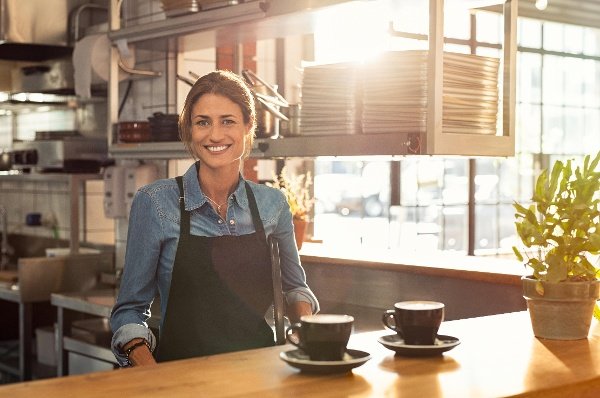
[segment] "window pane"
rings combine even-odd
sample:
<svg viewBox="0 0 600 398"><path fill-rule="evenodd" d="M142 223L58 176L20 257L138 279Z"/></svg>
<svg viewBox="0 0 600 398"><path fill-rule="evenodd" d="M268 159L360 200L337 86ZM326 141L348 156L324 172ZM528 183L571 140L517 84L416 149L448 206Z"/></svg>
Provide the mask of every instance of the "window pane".
<svg viewBox="0 0 600 398"><path fill-rule="evenodd" d="M565 139L563 143L563 153L568 154L576 154L581 153L587 149L582 147L582 142L584 142L584 112L582 108L567 107L565 110Z"/></svg>
<svg viewBox="0 0 600 398"><path fill-rule="evenodd" d="M355 2L352 7L336 10L325 10L317 15L315 30L315 60L320 63L352 61L362 61L373 57L386 50L389 39L388 25L389 20L385 12L375 4L368 4L360 2Z"/></svg>
<svg viewBox="0 0 600 398"><path fill-rule="evenodd" d="M446 250L467 251L468 243L468 207L465 205L455 206L446 206L442 209L443 223L443 237L441 250Z"/></svg>
<svg viewBox="0 0 600 398"><path fill-rule="evenodd" d="M586 77L583 80L583 95L584 97L583 102L586 107L596 107L600 106L600 62L595 60L583 60L582 70L581 75Z"/></svg>
<svg viewBox="0 0 600 398"><path fill-rule="evenodd" d="M428 34L429 12L428 8L426 4L416 4L412 2L392 2L393 5L398 7L398 11L394 13L393 20L393 29L397 31L419 34Z"/></svg>
<svg viewBox="0 0 600 398"><path fill-rule="evenodd" d="M467 9L460 7L454 8L450 7L445 10L444 15L444 36L447 37L459 39L468 39L470 34L470 13Z"/></svg>
<svg viewBox="0 0 600 398"><path fill-rule="evenodd" d="M564 102L566 105L581 106L583 103L583 80L589 78L582 73L584 64L582 59L572 58L565 58L563 61L563 74L565 78L565 95Z"/></svg>
<svg viewBox="0 0 600 398"><path fill-rule="evenodd" d="M314 189L315 201L315 214L336 214L353 217L380 217L385 215L389 206L389 161L363 161L357 160L339 161L317 160L315 164Z"/></svg>
<svg viewBox="0 0 600 398"><path fill-rule="evenodd" d="M417 175L418 163L417 158L406 158L401 161L401 170L400 187L401 193L400 198L402 206L416 206L417 202L418 180Z"/></svg>
<svg viewBox="0 0 600 398"><path fill-rule="evenodd" d="M498 188L499 200L502 203L512 203L519 194L520 190L519 187L520 177L518 169L518 163L516 157L510 157L498 161L499 189Z"/></svg>
<svg viewBox="0 0 600 398"><path fill-rule="evenodd" d="M468 203L468 160L452 159L446 159L444 163L444 170L442 198L445 205L465 204Z"/></svg>
<svg viewBox="0 0 600 398"><path fill-rule="evenodd" d="M476 12L476 40L480 42L493 43L495 44L500 43L503 36L503 26L501 22L501 15L497 13L485 12Z"/></svg>
<svg viewBox="0 0 600 398"><path fill-rule="evenodd" d="M501 204L499 207L499 249L503 252L512 252L512 246L518 243L515 241L516 235L516 231L514 221L514 216L515 212L512 204Z"/></svg>
<svg viewBox="0 0 600 398"><path fill-rule="evenodd" d="M439 249L440 233L441 229L440 222L440 211L438 207L434 206L426 207L400 207L398 213L397 220L392 221L392 225L397 227L397 241L392 242L392 247L396 247L405 252L420 251L418 252L434 251Z"/></svg>
<svg viewBox="0 0 600 398"><path fill-rule="evenodd" d="M544 22L543 27L543 48L547 50L554 51L559 51L561 52L565 50L564 41L564 25L562 24L550 22Z"/></svg>
<svg viewBox="0 0 600 398"><path fill-rule="evenodd" d="M424 206L436 203L440 203L442 198L443 170L443 160L430 158L409 158L401 160L401 204L404 206L418 204Z"/></svg>
<svg viewBox="0 0 600 398"><path fill-rule="evenodd" d="M520 46L532 48L541 48L542 43L541 40L541 29L542 23L538 20L531 19L525 18L519 18L518 25L518 31L517 35L518 45Z"/></svg>
<svg viewBox="0 0 600 398"><path fill-rule="evenodd" d="M600 29L590 28L585 27L584 30L584 46L583 50L584 54L589 55L593 55L597 56L600 55Z"/></svg>
<svg viewBox="0 0 600 398"><path fill-rule="evenodd" d="M480 249L489 249L497 247L496 243L498 238L498 211L496 205L475 205L476 217L475 242L475 250Z"/></svg>
<svg viewBox="0 0 600 398"><path fill-rule="evenodd" d="M563 71L564 59L561 57L548 55L543 58L543 71L542 75L543 79L543 102L546 104L560 105L564 103L564 80Z"/></svg>
<svg viewBox="0 0 600 398"><path fill-rule="evenodd" d="M564 28L565 40L564 38L565 46L564 51L577 54L582 53L583 49L583 28L579 26L571 25L565 25Z"/></svg>
<svg viewBox="0 0 600 398"><path fill-rule="evenodd" d="M542 153L563 153L564 149L564 109L559 106L547 106L544 108L543 119L543 123L544 133L542 141Z"/></svg>
<svg viewBox="0 0 600 398"><path fill-rule="evenodd" d="M583 143L582 148L585 152L590 153L597 152L600 148L600 140L599 136L600 128L600 109L588 109L584 111L584 121L585 125L584 134L582 141Z"/></svg>
<svg viewBox="0 0 600 398"><path fill-rule="evenodd" d="M444 51L451 52L466 54L470 54L470 47L466 45L462 45L449 43L445 43L444 46Z"/></svg>
<svg viewBox="0 0 600 398"><path fill-rule="evenodd" d="M518 178L519 188L516 194L515 200L522 202L531 200L535 178L537 177L537 173L534 167L534 157L530 154L519 154L517 156Z"/></svg>
<svg viewBox="0 0 600 398"><path fill-rule="evenodd" d="M475 188L475 203L495 203L498 198L498 161L493 158L482 158L480 159L476 159L476 175L474 180Z"/></svg>
<svg viewBox="0 0 600 398"><path fill-rule="evenodd" d="M420 205L427 205L440 203L442 200L442 192L444 165L442 159L427 159L419 162L417 173L418 182L417 203Z"/></svg>
<svg viewBox="0 0 600 398"><path fill-rule="evenodd" d="M521 52L517 54L517 101L539 103L541 100L541 63L542 59L540 54L526 53Z"/></svg>
<svg viewBox="0 0 600 398"><path fill-rule="evenodd" d="M529 152L536 153L540 152L541 138L541 106L528 104L518 104L516 112L516 142L517 150L521 152Z"/></svg>
<svg viewBox="0 0 600 398"><path fill-rule="evenodd" d="M501 80L502 62L502 51L499 49L488 47L478 47L475 53L478 55L490 57L499 58L501 63L499 66L500 75L499 77Z"/></svg>

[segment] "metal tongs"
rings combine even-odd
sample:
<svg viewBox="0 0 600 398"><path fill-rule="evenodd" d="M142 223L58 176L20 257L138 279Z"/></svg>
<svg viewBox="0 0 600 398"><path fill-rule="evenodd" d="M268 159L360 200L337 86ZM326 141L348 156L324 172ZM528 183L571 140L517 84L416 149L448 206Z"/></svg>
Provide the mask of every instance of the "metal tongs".
<svg viewBox="0 0 600 398"><path fill-rule="evenodd" d="M286 107L290 106L286 99L282 96L270 85L250 70L244 69L241 73L244 78L253 89L253 92L258 102L260 102L270 112L277 117L288 122L289 118L279 111L275 106ZM269 95L257 92L256 87L265 87L265 89L273 95Z"/></svg>
<svg viewBox="0 0 600 398"><path fill-rule="evenodd" d="M178 74L176 76L178 80L180 80L184 82L190 86L193 86L195 82L195 80L193 80L185 76ZM188 71L188 72L193 78L197 80L199 77L200 76L196 74L191 71Z"/></svg>

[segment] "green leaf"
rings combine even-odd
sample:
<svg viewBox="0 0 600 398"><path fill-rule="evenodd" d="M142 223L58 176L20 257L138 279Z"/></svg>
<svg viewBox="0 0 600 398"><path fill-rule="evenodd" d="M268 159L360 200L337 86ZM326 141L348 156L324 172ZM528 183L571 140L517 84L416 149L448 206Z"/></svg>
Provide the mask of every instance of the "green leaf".
<svg viewBox="0 0 600 398"><path fill-rule="evenodd" d="M552 253L547 255L545 260L548 264L547 271L547 280L550 282L559 282L567 279L568 273L568 268L566 264L560 259L558 255Z"/></svg>
<svg viewBox="0 0 600 398"><path fill-rule="evenodd" d="M516 202L514 202L513 205L516 210L517 210L517 214L520 216L522 216L527 212L527 208L526 208L518 203Z"/></svg>
<svg viewBox="0 0 600 398"><path fill-rule="evenodd" d="M556 161L552 170L550 181L547 194L550 201L554 195L558 184L558 180L563 170L563 163L560 161Z"/></svg>
<svg viewBox="0 0 600 398"><path fill-rule="evenodd" d="M596 303L593 313L595 318L600 321L600 307L598 303Z"/></svg>
<svg viewBox="0 0 600 398"><path fill-rule="evenodd" d="M537 281L539 282L536 282L535 289L537 293L541 296L544 296L545 290L544 292L544 287L541 281Z"/></svg>
<svg viewBox="0 0 600 398"><path fill-rule="evenodd" d="M525 215L528 222L534 225L538 225L538 221L536 217L532 206L528 209L526 211Z"/></svg>
<svg viewBox="0 0 600 398"><path fill-rule="evenodd" d="M600 162L600 151L599 151L592 162L587 170L588 171L590 171L595 170L595 169ZM586 159L590 159L590 155L588 155L587 154Z"/></svg>
<svg viewBox="0 0 600 398"><path fill-rule="evenodd" d="M547 178L548 172L545 168L537 178L535 187L533 200L536 202L540 200L537 198L542 198L546 197L545 195L548 191L546 188Z"/></svg>
<svg viewBox="0 0 600 398"><path fill-rule="evenodd" d="M519 262L523 262L523 257L519 250L518 251L517 247L513 246L512 248Z"/></svg>

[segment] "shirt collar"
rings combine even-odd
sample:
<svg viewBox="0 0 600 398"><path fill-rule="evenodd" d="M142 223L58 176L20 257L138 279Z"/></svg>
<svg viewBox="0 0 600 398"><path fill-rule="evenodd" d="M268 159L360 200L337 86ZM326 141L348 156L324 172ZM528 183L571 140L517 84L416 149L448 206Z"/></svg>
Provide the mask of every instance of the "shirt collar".
<svg viewBox="0 0 600 398"><path fill-rule="evenodd" d="M199 208L208 202L201 189L198 179L197 162L190 166L183 176L183 181L185 201L185 210L190 211ZM249 207L246 193L245 180L240 173L237 187L233 193L233 196L238 205L244 209L248 209Z"/></svg>

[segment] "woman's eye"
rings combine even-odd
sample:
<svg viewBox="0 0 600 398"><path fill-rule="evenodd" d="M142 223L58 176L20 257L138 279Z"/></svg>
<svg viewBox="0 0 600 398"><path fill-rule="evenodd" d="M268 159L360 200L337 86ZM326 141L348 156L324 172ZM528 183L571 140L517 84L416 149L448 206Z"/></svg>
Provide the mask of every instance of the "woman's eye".
<svg viewBox="0 0 600 398"><path fill-rule="evenodd" d="M235 121L231 119L224 119L222 122L223 125L230 125L235 123Z"/></svg>
<svg viewBox="0 0 600 398"><path fill-rule="evenodd" d="M196 125L200 127L205 127L210 125L210 122L207 120L200 120L196 122Z"/></svg>

